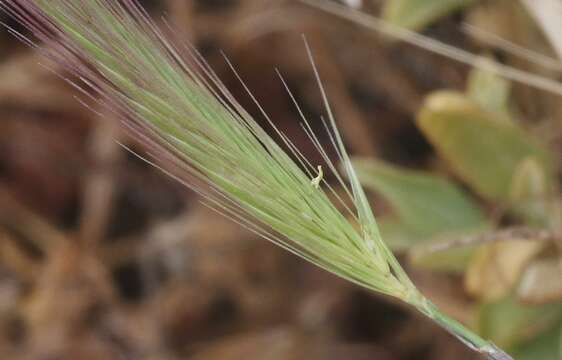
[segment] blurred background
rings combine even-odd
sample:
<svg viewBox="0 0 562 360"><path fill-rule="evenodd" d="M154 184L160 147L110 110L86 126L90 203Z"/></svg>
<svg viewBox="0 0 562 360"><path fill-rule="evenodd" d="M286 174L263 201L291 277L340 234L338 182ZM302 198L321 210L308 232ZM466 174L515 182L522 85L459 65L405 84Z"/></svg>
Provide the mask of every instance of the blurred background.
<svg viewBox="0 0 562 360"><path fill-rule="evenodd" d="M522 359L547 360L561 358L562 291L560 177L559 165L562 142L560 63L558 56L562 10L559 1L465 0L370 0L347 2L361 11L478 55L480 60L524 70L550 86L551 92L510 81L397 40L293 0L155 0L143 2L157 20L164 14L175 26L179 37L194 44L245 108L260 121L264 120L221 56L222 49L271 117L314 164L322 161L300 128L298 114L275 72L277 67L315 128L320 129L324 109L301 36L306 34L344 137L371 198L383 234L421 290L447 312ZM290 255L202 206L196 195L124 149L115 140L143 154L142 147L121 135L110 114L98 116L75 101L76 92L40 63L44 60L2 30L0 39L0 359L479 359L459 342L404 305L356 287ZM2 21L19 28L2 13Z"/></svg>

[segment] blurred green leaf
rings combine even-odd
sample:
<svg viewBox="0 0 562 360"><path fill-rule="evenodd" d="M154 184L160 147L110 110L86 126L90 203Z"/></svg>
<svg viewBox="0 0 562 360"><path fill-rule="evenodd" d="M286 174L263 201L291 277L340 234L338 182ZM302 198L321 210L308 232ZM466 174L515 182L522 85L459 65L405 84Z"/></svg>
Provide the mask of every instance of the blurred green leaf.
<svg viewBox="0 0 562 360"><path fill-rule="evenodd" d="M539 335L534 339L514 348L511 352L515 359L520 360L558 360L562 359L562 325L558 325L547 331Z"/></svg>
<svg viewBox="0 0 562 360"><path fill-rule="evenodd" d="M549 154L537 142L518 126L498 119L498 115L484 110L479 106L462 94L454 92L437 92L428 98L418 117L418 125L429 140L437 149L441 156L450 164L452 168L463 180L480 194L490 200L508 201L512 179L517 168L523 159L533 156L545 169L549 169L550 161Z"/></svg>
<svg viewBox="0 0 562 360"><path fill-rule="evenodd" d="M470 244L461 246L454 246L448 247L443 240L438 239L411 247L408 253L408 259L411 264L417 267L435 271L442 271L458 273L463 273L466 269L479 245L474 245Z"/></svg>
<svg viewBox="0 0 562 360"><path fill-rule="evenodd" d="M383 9L382 15L384 19L394 24L413 30L420 30L440 18L465 7L475 2L475 0L387 0Z"/></svg>
<svg viewBox="0 0 562 360"><path fill-rule="evenodd" d="M433 236L445 232L453 232L472 229L481 226L486 220L484 214L476 203L457 185L445 178L434 175L427 172L407 170L378 161L364 158L354 158L352 161L361 182L364 186L378 193L389 203L401 223L414 233L421 237Z"/></svg>
<svg viewBox="0 0 562 360"><path fill-rule="evenodd" d="M474 68L469 74L467 90L467 95L476 103L486 110L500 114L507 115L508 113L508 102L511 89L511 85L509 81L493 73ZM509 119L506 117L501 117L504 119Z"/></svg>
<svg viewBox="0 0 562 360"><path fill-rule="evenodd" d="M498 302L483 304L479 310L476 328L480 335L490 340L502 348L510 348L531 340L541 333L549 329L561 320L562 316L562 304L551 304L535 306L519 304L513 297L508 297Z"/></svg>
<svg viewBox="0 0 562 360"><path fill-rule="evenodd" d="M395 251L409 250L409 257L412 263L418 266L434 270L455 271L463 271L473 251L472 247L455 248L442 251L434 251L435 239L449 236L453 237L471 234L489 227L484 214L477 204L458 186L447 179L427 172L409 170L390 165L380 161L363 158L353 158L352 161L362 184L377 193L386 200L394 213L379 219L379 226L386 243Z"/></svg>
<svg viewBox="0 0 562 360"><path fill-rule="evenodd" d="M515 170L510 189L510 199L511 211L525 220L528 224L540 226L548 226L551 210L551 203L552 198L549 195L549 181L545 170L537 159L529 157L522 160Z"/></svg>
<svg viewBox="0 0 562 360"><path fill-rule="evenodd" d="M420 239L419 235L414 231L410 229L397 218L392 216L385 216L377 218L379 229L384 239L385 243L387 243L392 250L397 251L405 251L412 247L413 244Z"/></svg>

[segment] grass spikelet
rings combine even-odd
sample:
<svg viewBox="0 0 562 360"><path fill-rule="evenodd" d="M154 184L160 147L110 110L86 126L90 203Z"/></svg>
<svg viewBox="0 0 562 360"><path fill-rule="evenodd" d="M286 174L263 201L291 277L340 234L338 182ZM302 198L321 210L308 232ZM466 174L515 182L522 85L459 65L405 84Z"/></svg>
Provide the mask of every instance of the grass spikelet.
<svg viewBox="0 0 562 360"><path fill-rule="evenodd" d="M284 134L277 130L274 123L260 107L274 134L292 153L288 155L277 142L242 108L196 51L189 45L179 47L167 40L167 36L134 0L0 0L0 8L31 30L36 39L46 45L39 46L12 30L13 34L39 50L47 57L60 64L77 79L73 84L87 96L118 115L126 131L147 145L155 162L204 197L209 205L242 225L283 248L345 279L371 290L397 298L412 305L456 335L476 350L489 355L498 354L494 347L440 312L420 294L383 241L366 197L360 185L336 125L316 67L312 64L327 111L325 127L346 174L340 175L304 117L302 127L324 159L328 171L334 174L352 203L349 208L324 179L324 170L310 163ZM344 210L340 211L330 198L336 198ZM306 46L308 54L312 60L311 50Z"/></svg>
<svg viewBox="0 0 562 360"><path fill-rule="evenodd" d="M93 90L101 103L119 115L128 131L148 145L155 155L155 161L165 161L175 175L202 194L210 205L284 248L338 275L367 288L403 299L408 299L418 293L382 240L369 205L356 177L331 114L326 128L345 166L350 185L342 183L355 205L351 215L361 225L358 231L329 199L330 186L322 189L322 171L314 177L315 170L282 133L277 133L303 165L299 167L237 102L200 57L189 45L181 49L172 44L135 1L94 0L84 1L39 0L35 1L3 1L2 7L31 30L35 36L48 45L42 49L45 55L61 64L80 80L78 84L85 92ZM306 121L303 127L334 172L336 167L328 158Z"/></svg>

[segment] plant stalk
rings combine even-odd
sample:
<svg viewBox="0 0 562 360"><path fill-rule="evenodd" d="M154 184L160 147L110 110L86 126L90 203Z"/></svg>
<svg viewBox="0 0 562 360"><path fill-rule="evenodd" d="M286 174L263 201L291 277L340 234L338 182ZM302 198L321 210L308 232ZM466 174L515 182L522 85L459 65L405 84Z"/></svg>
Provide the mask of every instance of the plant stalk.
<svg viewBox="0 0 562 360"><path fill-rule="evenodd" d="M424 314L462 342L468 347L474 351L477 352L491 360L513 360L513 358L490 341L485 340L456 320L443 313L431 302L427 301L426 305L418 309Z"/></svg>

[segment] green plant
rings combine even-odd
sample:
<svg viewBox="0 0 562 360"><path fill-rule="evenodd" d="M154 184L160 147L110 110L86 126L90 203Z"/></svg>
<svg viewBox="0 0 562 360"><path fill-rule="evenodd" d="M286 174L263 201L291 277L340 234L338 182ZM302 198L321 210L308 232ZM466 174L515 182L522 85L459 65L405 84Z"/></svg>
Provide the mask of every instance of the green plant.
<svg viewBox="0 0 562 360"><path fill-rule="evenodd" d="M167 171L203 196L208 205L283 248L341 277L373 291L397 298L411 305L449 331L473 349L494 359L508 359L507 355L460 324L442 313L417 290L381 237L369 204L339 134L317 71L312 62L328 114L327 130L350 184L345 183L304 118L305 130L354 206L350 209L332 187L323 180L323 170L319 167L319 174L270 119L271 129L291 152L297 163L268 135L236 101L196 51L188 45L185 49L178 50L156 26L135 0L15 0L0 2L0 7L32 31L36 38L46 43L40 51L76 76L77 86L94 101L118 115L129 134L145 143L154 155L154 160ZM342 208L342 212L330 199L330 195ZM17 36L26 41L24 37L12 30Z"/></svg>

